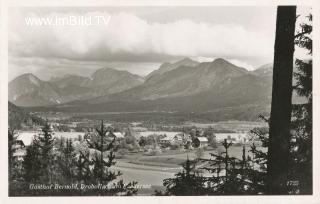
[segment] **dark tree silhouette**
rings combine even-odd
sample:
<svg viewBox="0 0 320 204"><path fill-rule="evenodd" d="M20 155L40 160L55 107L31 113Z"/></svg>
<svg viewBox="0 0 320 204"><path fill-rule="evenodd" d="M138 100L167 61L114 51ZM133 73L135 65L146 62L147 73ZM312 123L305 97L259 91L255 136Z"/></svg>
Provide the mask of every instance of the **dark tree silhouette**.
<svg viewBox="0 0 320 204"><path fill-rule="evenodd" d="M188 159L183 165L182 163L183 171L178 173L177 173L175 178L171 178L163 180L163 184L166 188L166 191L164 193L157 191L156 190L156 195L167 195L186 196L190 196L205 195L206 191L204 183L204 178L196 173L195 171L194 173L195 167L195 162Z"/></svg>
<svg viewBox="0 0 320 204"><path fill-rule="evenodd" d="M10 130L9 128L8 133L8 156L9 172L8 171L9 179L9 183L10 185L10 181L13 180L13 176L14 164L14 157L13 155L15 151L14 145L17 143L16 136L14 134L14 130Z"/></svg>
<svg viewBox="0 0 320 204"><path fill-rule="evenodd" d="M27 147L26 151L26 155L23 162L24 174L23 174L25 182L34 183L40 182L41 172L41 154L38 147L35 145L35 141L33 141L30 146Z"/></svg>
<svg viewBox="0 0 320 204"><path fill-rule="evenodd" d="M9 193L10 197L12 195L18 194L21 189L21 182L23 179L21 174L22 168L22 162L14 155L16 152L18 148L23 148L24 146L22 143L22 141L18 140L14 130L12 129L8 129L8 171L8 175Z"/></svg>
<svg viewBox="0 0 320 204"><path fill-rule="evenodd" d="M42 179L41 177L42 182L47 183L52 183L54 174L54 157L53 153L54 141L53 134L49 124L47 120L42 130L42 133L35 140L35 146L39 148L41 159L41 167L39 170L41 173Z"/></svg>
<svg viewBox="0 0 320 204"><path fill-rule="evenodd" d="M289 162L290 125L292 108L292 82L293 64L294 42L296 15L296 6L278 6L277 13L276 34L274 50L274 57L273 80L271 109L269 138L268 161L268 171L267 175L268 187L267 189L269 194L287 194L287 181Z"/></svg>
<svg viewBox="0 0 320 204"><path fill-rule="evenodd" d="M26 151L26 155L24 159L23 164L25 172L24 173L24 177L25 181L30 182L36 182L51 183L54 172L53 171L53 162L54 158L52 150L53 150L53 143L54 141L49 124L47 121L42 129L42 133L35 138L33 140L30 146L27 147Z"/></svg>
<svg viewBox="0 0 320 204"><path fill-rule="evenodd" d="M105 185L107 189L98 189L93 191L83 192L88 195L133 195L137 193L137 189L135 187L137 182L124 183L123 180L116 180L121 175L121 171L115 171L110 169L111 166L115 165L115 155L114 151L115 145L115 137L108 136L114 134L106 134L110 131L105 126L102 120L100 127L96 129L97 134L95 138L88 139L86 140L88 144L89 148L94 149L95 153L91 159L88 154L86 157L81 151L77 166L78 168L78 178L84 179L86 183L89 181L94 184L99 185Z"/></svg>
<svg viewBox="0 0 320 204"><path fill-rule="evenodd" d="M62 147L60 143L60 154L57 158L57 169L59 169L61 174L61 178L60 183L64 183L68 184L73 183L76 179L75 180L76 160L76 154L74 151L73 144L71 139L66 139L65 141L65 145L62 145ZM60 140L63 141L65 140Z"/></svg>

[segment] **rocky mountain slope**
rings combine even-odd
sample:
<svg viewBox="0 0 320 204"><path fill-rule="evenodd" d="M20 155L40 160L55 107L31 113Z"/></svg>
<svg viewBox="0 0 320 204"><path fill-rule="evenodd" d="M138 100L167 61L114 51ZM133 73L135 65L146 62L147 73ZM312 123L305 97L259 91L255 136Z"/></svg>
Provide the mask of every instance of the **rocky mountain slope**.
<svg viewBox="0 0 320 204"><path fill-rule="evenodd" d="M25 74L16 78L9 83L9 100L16 105L23 106L44 106L60 104L76 100L82 100L119 92L126 90L143 83L143 78L125 71L121 71L109 68L104 68L98 70L89 77L85 77L74 75L69 75L59 78L55 78L49 81L45 81L41 80L32 74Z"/></svg>

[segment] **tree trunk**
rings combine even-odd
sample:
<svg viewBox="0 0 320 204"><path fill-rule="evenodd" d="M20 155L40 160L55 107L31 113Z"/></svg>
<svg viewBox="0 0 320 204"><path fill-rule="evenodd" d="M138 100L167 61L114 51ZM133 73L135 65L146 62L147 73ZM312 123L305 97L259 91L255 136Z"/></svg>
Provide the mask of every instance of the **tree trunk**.
<svg viewBox="0 0 320 204"><path fill-rule="evenodd" d="M296 14L296 6L278 6L277 13L276 32L274 52L273 82L272 93L271 113L270 120L269 142L268 155L267 190L269 194L287 194L287 180L288 170L289 152L290 130L292 103L292 81L293 63L294 41Z"/></svg>

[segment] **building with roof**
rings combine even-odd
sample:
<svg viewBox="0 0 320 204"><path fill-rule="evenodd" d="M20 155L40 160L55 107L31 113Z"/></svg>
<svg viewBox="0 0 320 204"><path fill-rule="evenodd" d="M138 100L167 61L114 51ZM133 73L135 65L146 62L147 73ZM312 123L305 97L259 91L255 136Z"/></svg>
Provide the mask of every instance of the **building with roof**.
<svg viewBox="0 0 320 204"><path fill-rule="evenodd" d="M114 132L110 131L107 135L110 137L115 137L116 140L121 140L125 138L123 133L119 132Z"/></svg>
<svg viewBox="0 0 320 204"><path fill-rule="evenodd" d="M203 148L208 146L208 139L205 137L195 137L193 143L195 144L194 146L199 148Z"/></svg>
<svg viewBox="0 0 320 204"><path fill-rule="evenodd" d="M159 143L162 144L182 144L183 142L183 138L181 134L174 134L176 135L171 134L169 135L164 135L164 137L159 140Z"/></svg>

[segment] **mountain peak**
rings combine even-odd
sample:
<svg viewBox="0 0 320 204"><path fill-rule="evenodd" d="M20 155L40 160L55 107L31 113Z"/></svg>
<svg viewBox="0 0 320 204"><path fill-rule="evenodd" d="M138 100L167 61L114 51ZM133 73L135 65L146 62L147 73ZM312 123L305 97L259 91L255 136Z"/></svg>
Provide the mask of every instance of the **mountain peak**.
<svg viewBox="0 0 320 204"><path fill-rule="evenodd" d="M185 58L183 58L183 59L176 62L174 64L179 66L180 65L193 66L195 66L200 63L187 57Z"/></svg>
<svg viewBox="0 0 320 204"><path fill-rule="evenodd" d="M273 63L267 63L269 64L265 64L250 72L252 73L259 76L272 76L273 70Z"/></svg>
<svg viewBox="0 0 320 204"><path fill-rule="evenodd" d="M186 57L181 60L177 62L195 62L195 61L188 57Z"/></svg>
<svg viewBox="0 0 320 204"><path fill-rule="evenodd" d="M217 58L211 63L220 64L232 64L230 62L222 58Z"/></svg>
<svg viewBox="0 0 320 204"><path fill-rule="evenodd" d="M34 74L30 73L26 73L21 75L18 77L25 78L37 78Z"/></svg>
<svg viewBox="0 0 320 204"><path fill-rule="evenodd" d="M24 74L19 76L12 81L22 80L21 79L30 81L31 83L37 85L38 87L41 81L40 79L31 73L26 73Z"/></svg>
<svg viewBox="0 0 320 204"><path fill-rule="evenodd" d="M102 67L104 68L100 68L95 71L96 72L109 71L115 71L115 69L108 67Z"/></svg>

